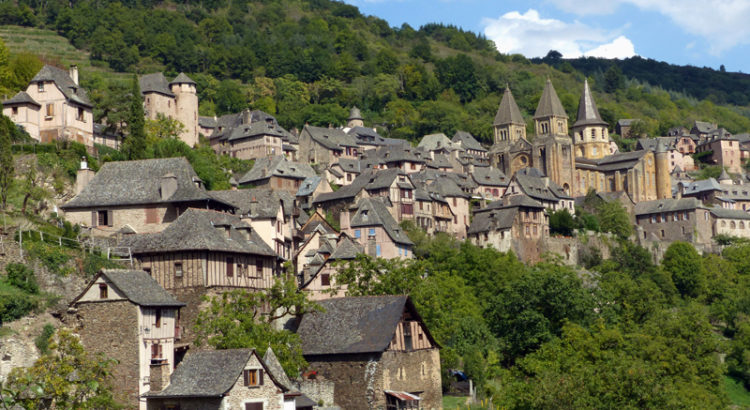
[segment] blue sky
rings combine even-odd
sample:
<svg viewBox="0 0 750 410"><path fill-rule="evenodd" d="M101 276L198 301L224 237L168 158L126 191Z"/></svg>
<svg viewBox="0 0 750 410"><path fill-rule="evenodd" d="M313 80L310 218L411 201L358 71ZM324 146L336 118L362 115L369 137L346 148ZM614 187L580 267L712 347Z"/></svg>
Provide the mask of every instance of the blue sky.
<svg viewBox="0 0 750 410"><path fill-rule="evenodd" d="M565 57L594 56L621 58L635 55L680 65L708 66L718 69L723 63L728 71L750 72L750 0L470 0L343 0L358 7L362 13L380 17L397 27L407 23L415 28L426 23L437 22L455 25L474 32L483 33L495 42L502 53L520 53L529 57L544 56L551 48L560 51Z"/></svg>

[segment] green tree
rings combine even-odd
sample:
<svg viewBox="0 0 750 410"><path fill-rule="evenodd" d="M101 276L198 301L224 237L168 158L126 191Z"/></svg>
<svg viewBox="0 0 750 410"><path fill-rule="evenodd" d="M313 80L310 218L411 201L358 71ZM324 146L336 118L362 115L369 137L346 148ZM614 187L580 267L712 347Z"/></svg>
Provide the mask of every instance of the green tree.
<svg viewBox="0 0 750 410"><path fill-rule="evenodd" d="M704 294L706 290L706 272L701 257L692 245L688 243L679 241L671 244L665 253L662 262L662 268L671 275L672 280L680 294L684 297L688 297L695 298Z"/></svg>
<svg viewBox="0 0 750 410"><path fill-rule="evenodd" d="M612 64L607 70L604 75L604 90L608 93L613 93L620 89L624 88L624 78L622 72L616 64Z"/></svg>
<svg viewBox="0 0 750 410"><path fill-rule="evenodd" d="M336 293L343 284L347 286L346 294L352 296L375 295L389 295L408 294L419 285L422 273L416 263L408 262L402 258L390 259L376 258L360 253L354 260L339 263L339 268L332 291Z"/></svg>
<svg viewBox="0 0 750 410"><path fill-rule="evenodd" d="M566 236L571 236L576 226L575 220L566 208L550 212L549 218L550 232L554 234L558 234Z"/></svg>
<svg viewBox="0 0 750 410"><path fill-rule="evenodd" d="M36 294L40 291L32 269L25 265L20 263L9 263L5 268L7 276L6 277L6 281L11 285L31 294Z"/></svg>
<svg viewBox="0 0 750 410"><path fill-rule="evenodd" d="M277 329L272 322L285 317L300 316L313 311L320 310L320 306L314 302L308 301L304 292L298 290L295 278L290 274L276 280L271 288L256 292L249 292L239 289L229 291L207 299L209 306L200 312L196 321L195 332L197 336L196 342L200 345L206 343L216 349L247 348L256 348L262 356L270 346L278 357L287 374L291 377L297 377L299 370L307 364L302 356L301 341L298 335L286 329Z"/></svg>
<svg viewBox="0 0 750 410"><path fill-rule="evenodd" d="M633 233L633 227L627 211L623 205L618 201L612 201L610 202L603 202L597 209L597 215L600 222L601 229L605 232L610 232L623 239L627 238Z"/></svg>
<svg viewBox="0 0 750 410"><path fill-rule="evenodd" d="M153 141L161 139L171 139L178 138L179 136L185 129L184 125L179 121L175 119L166 117L164 114L159 113L156 120L147 119L145 125L145 131L148 140Z"/></svg>
<svg viewBox="0 0 750 410"><path fill-rule="evenodd" d="M50 353L42 356L29 368L17 368L12 370L0 392L0 403L6 408L14 408L18 406L25 409L89 409L118 408L123 407L113 399L111 385L111 368L115 362L100 355L93 356L87 352L70 330L60 330L48 346Z"/></svg>
<svg viewBox="0 0 750 410"><path fill-rule="evenodd" d="M122 146L122 150L129 160L145 159L146 155L146 148L145 117L140 89L137 77L135 74L132 78L130 101L130 107L127 119L127 135Z"/></svg>
<svg viewBox="0 0 750 410"><path fill-rule="evenodd" d="M12 152L12 145L11 136L7 129L0 129L0 203L2 204L2 208L6 209L8 194L14 180L15 172L14 162ZM8 119L4 115L2 119Z"/></svg>

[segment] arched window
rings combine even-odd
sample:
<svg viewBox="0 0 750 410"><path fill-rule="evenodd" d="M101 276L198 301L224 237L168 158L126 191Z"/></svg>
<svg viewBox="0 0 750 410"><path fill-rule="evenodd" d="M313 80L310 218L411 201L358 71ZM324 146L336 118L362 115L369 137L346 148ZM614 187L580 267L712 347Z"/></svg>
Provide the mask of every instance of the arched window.
<svg viewBox="0 0 750 410"><path fill-rule="evenodd" d="M736 225L735 221L731 221L730 224L730 228L732 229L736 229Z"/></svg>

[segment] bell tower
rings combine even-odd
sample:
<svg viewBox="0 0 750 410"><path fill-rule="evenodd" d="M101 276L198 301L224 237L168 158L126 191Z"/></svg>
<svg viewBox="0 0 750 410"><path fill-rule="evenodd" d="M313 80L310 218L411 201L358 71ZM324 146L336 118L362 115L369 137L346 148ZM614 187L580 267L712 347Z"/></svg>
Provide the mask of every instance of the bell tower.
<svg viewBox="0 0 750 410"><path fill-rule="evenodd" d="M584 81L584 88L580 100L578 109L577 120L572 128L575 147L575 153L576 157L583 157L589 159L597 159L602 158L610 154L610 141L608 133L608 124L601 118L589 87L587 80Z"/></svg>
<svg viewBox="0 0 750 410"><path fill-rule="evenodd" d="M521 139L526 139L526 125L521 113L508 86L506 87L493 124L494 132L494 140L495 144L500 144L506 142L511 143Z"/></svg>
<svg viewBox="0 0 750 410"><path fill-rule="evenodd" d="M568 117L559 99L550 79L548 78L536 111L534 116L535 126L535 134L538 136L552 135L553 136L568 136Z"/></svg>

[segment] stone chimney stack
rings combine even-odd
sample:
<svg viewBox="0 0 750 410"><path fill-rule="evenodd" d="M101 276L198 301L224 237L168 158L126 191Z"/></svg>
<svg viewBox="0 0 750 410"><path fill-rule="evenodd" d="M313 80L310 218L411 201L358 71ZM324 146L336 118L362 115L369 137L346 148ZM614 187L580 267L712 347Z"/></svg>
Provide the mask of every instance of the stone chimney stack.
<svg viewBox="0 0 750 410"><path fill-rule="evenodd" d="M72 80L75 84L75 85L79 85L79 77L78 68L76 64L70 66L69 70L69 74Z"/></svg>
<svg viewBox="0 0 750 410"><path fill-rule="evenodd" d="M158 392L162 391L169 385L170 379L170 367L168 363L160 363L156 364L150 364L149 387L151 392Z"/></svg>
<svg viewBox="0 0 750 410"><path fill-rule="evenodd" d="M251 124L251 112L249 109L245 109L242 113L242 123L243 125L247 125Z"/></svg>
<svg viewBox="0 0 750 410"><path fill-rule="evenodd" d="M79 170L77 170L75 191L76 195L80 194L88 183L94 178L95 172L88 167L86 156L82 157Z"/></svg>

